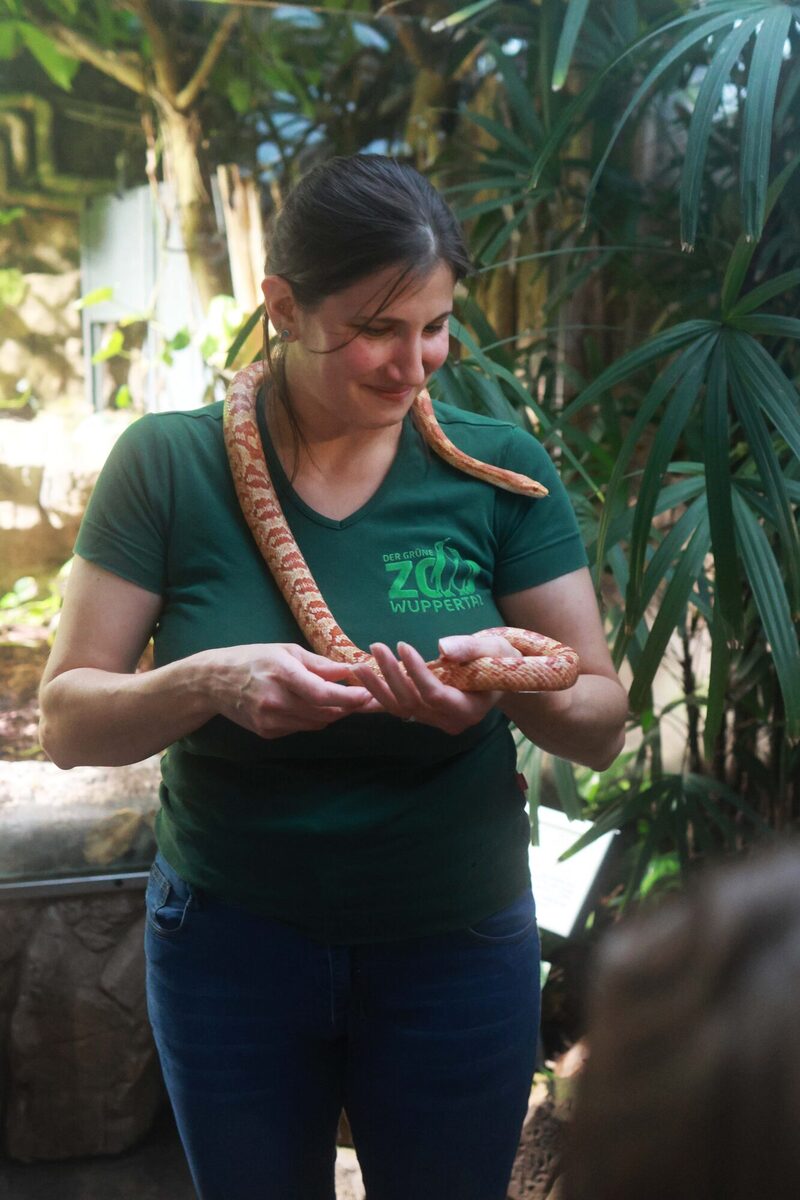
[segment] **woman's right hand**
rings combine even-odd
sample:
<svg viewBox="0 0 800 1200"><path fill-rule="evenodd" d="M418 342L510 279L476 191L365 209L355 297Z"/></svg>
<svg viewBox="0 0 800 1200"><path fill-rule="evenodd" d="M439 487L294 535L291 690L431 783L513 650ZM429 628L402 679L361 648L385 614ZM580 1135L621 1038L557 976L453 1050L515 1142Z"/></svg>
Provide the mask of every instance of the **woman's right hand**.
<svg viewBox="0 0 800 1200"><path fill-rule="evenodd" d="M80 765L124 765L158 753L220 714L262 737L274 738L303 730L318 730L353 712L376 706L369 692L360 686L344 687L339 681L353 679L351 666L334 663L294 644L258 644L206 650L138 674L135 667L161 612L162 598L76 555L54 645L42 680L40 738L44 750L56 765L66 769Z"/></svg>
<svg viewBox="0 0 800 1200"><path fill-rule="evenodd" d="M320 730L345 716L365 710L373 703L368 689L358 685L342 686L342 682L353 678L351 665L333 662L291 642L239 646L205 651L196 656L209 676L209 689L213 705L221 715L263 738L272 739L298 732Z"/></svg>

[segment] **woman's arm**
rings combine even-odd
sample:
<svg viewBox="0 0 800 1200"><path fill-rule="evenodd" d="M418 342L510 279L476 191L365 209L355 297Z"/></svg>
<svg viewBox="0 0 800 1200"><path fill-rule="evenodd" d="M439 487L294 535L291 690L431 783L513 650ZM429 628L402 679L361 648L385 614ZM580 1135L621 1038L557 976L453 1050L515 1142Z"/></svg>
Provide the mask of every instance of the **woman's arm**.
<svg viewBox="0 0 800 1200"><path fill-rule="evenodd" d="M497 604L508 625L534 630L574 648L581 658L581 673L574 687L561 692L503 694L497 704L514 722L530 741L552 754L602 771L611 765L623 747L625 723L628 711L627 695L614 668L605 638L589 571L584 568L539 586L502 598Z"/></svg>
<svg viewBox="0 0 800 1200"><path fill-rule="evenodd" d="M133 673L155 626L162 604L162 598L76 556L71 571L55 641L42 681L40 739L45 752L58 766L129 764L159 752L219 713L264 738L321 728L369 703L370 696L360 687L343 688L335 681L350 678L350 668L330 662L295 645L269 644L207 650L145 673Z"/></svg>

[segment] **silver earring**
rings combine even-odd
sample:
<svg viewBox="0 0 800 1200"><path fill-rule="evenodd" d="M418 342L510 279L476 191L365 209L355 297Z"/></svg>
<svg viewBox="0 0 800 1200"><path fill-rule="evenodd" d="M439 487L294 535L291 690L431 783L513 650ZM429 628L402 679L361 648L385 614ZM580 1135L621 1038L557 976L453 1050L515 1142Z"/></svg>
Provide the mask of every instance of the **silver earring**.
<svg viewBox="0 0 800 1200"><path fill-rule="evenodd" d="M291 331L287 328L281 329L280 336L281 340L285 342L289 340L291 336Z"/></svg>

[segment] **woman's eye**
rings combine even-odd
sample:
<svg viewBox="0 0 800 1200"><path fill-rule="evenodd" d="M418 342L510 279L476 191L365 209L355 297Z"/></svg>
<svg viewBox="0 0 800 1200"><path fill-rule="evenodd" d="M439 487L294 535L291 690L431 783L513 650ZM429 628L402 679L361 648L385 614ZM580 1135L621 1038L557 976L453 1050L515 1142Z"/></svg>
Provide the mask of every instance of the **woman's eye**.
<svg viewBox="0 0 800 1200"><path fill-rule="evenodd" d="M378 338L390 336L393 332L392 327L375 328L377 327L363 327L358 331L362 334L370 338ZM443 321L435 324L426 326L423 331L425 335L429 337L437 335L447 328L447 321Z"/></svg>

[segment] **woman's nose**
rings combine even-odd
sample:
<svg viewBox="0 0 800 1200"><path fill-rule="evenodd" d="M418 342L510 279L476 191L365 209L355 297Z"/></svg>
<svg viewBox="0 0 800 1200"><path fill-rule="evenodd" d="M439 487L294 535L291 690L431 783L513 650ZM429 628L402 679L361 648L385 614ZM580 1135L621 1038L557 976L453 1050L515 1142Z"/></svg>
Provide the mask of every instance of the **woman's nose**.
<svg viewBox="0 0 800 1200"><path fill-rule="evenodd" d="M393 357L393 364L398 381L410 386L423 386L429 372L425 359L423 338L416 336L409 336L408 338L398 339Z"/></svg>

